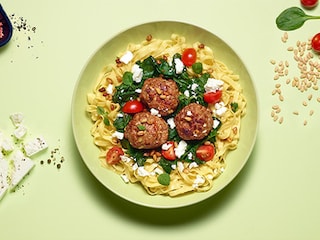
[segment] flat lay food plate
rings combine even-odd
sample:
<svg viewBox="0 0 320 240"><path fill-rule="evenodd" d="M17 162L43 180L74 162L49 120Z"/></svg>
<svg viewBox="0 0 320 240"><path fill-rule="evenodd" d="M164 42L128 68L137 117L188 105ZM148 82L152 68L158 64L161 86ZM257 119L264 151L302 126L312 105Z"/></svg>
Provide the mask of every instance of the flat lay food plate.
<svg viewBox="0 0 320 240"><path fill-rule="evenodd" d="M249 73L246 67L234 50L224 41L214 34L200 27L194 25L181 22L169 21L160 21L158 22L151 22L135 26L120 33L107 41L101 46L97 50L90 58L82 70L75 88L72 103L72 122L75 141L82 158L91 173L109 190L121 197L127 200L140 205L157 208L173 208L185 206L197 203L212 196L221 190L233 180L244 166L248 159L255 143L258 127L258 106L255 88ZM229 153L227 157L227 167L223 174L215 180L213 188L207 192L201 193L193 193L177 197L159 196L151 196L138 184L127 184L115 173L102 167L98 158L99 150L94 144L90 131L92 124L90 117L86 112L87 100L87 93L91 91L97 79L106 65L114 61L118 53L124 50L128 43L138 43L145 39L147 35L151 34L154 38L169 39L172 33L175 33L186 37L186 41L191 43L197 41L201 42L213 49L214 54L217 59L223 62L236 74L240 75L240 83L247 101L247 109L245 117L242 120L242 124L240 132L240 140L237 149Z"/></svg>

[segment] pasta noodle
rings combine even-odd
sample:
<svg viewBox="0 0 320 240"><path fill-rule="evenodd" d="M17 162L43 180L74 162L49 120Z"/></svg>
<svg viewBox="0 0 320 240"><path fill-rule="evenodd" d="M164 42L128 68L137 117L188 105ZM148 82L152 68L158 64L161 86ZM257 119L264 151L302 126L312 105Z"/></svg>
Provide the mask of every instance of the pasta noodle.
<svg viewBox="0 0 320 240"><path fill-rule="evenodd" d="M235 74L222 62L215 58L212 50L207 46L198 47L202 43L196 42L189 45L184 37L173 33L169 40L153 39L147 39L138 44L130 43L125 50L120 56L124 55L128 50L133 54L133 58L128 64L118 63L114 63L107 65L98 78L94 88L87 96L88 103L87 110L93 123L91 130L94 144L99 147L100 151L99 158L103 167L114 171L125 179L132 183L140 183L150 195L168 195L173 197L192 192L202 192L210 190L214 184L214 180L221 175L226 167L226 157L229 151L237 148L239 138L241 118L245 115L246 107L246 100L239 82L239 76ZM115 146L121 147L121 143L114 135L116 130L113 123L121 109L120 104L112 102L112 96L115 90L115 86L119 86L122 81L122 77L125 72L130 71L135 63L151 56L157 59L165 56L170 63L175 53L182 53L186 47L193 47L197 52L197 61L202 63L203 71L209 73L212 78L218 79L223 81L223 91L222 100L226 109L223 115L219 117L221 124L216 137L215 146L216 151L213 159L202 164L196 164L178 160L170 173L170 185L164 185L160 184L157 177L164 171L158 163L159 156L155 150L150 154L143 166L138 166L133 158L126 154L121 157L121 161L112 165L106 163L106 155L109 149ZM107 113L107 116L102 116L98 109L100 107ZM232 103L237 103L237 111L232 111ZM102 93L101 89L110 88L108 94ZM192 68L187 68L188 74L194 74ZM111 124L105 125L105 117L109 120ZM209 106L214 113L215 107L213 104Z"/></svg>

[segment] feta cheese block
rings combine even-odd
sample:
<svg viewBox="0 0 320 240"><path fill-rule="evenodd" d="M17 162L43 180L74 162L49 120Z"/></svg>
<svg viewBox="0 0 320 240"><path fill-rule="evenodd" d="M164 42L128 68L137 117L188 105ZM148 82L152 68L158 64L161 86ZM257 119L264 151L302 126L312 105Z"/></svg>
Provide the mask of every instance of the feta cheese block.
<svg viewBox="0 0 320 240"><path fill-rule="evenodd" d="M0 201L7 191L9 186L8 185L8 180L9 164L7 160L3 158L3 157L0 151Z"/></svg>
<svg viewBox="0 0 320 240"><path fill-rule="evenodd" d="M38 137L24 144L24 150L27 156L30 157L43 150L47 148L48 146L48 145L43 137Z"/></svg>
<svg viewBox="0 0 320 240"><path fill-rule="evenodd" d="M26 176L35 165L33 161L29 158L25 156L21 150L18 150L14 152L12 158L13 163L13 167L12 171L11 178L10 188L13 189L17 186L22 179Z"/></svg>
<svg viewBox="0 0 320 240"><path fill-rule="evenodd" d="M1 150L6 153L12 152L14 150L14 146L15 147L12 139L6 136L0 131L0 150Z"/></svg>

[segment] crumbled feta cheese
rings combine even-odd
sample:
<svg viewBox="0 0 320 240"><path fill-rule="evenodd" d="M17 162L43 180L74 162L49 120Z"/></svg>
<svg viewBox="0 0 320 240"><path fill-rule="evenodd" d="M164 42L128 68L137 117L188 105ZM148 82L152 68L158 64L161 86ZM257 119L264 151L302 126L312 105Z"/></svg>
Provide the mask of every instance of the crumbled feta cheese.
<svg viewBox="0 0 320 240"><path fill-rule="evenodd" d="M117 118L121 118L125 116L121 113L118 113L117 116Z"/></svg>
<svg viewBox="0 0 320 240"><path fill-rule="evenodd" d="M134 82L139 83L141 82L143 75L143 69L138 66L140 65L134 64L132 68L133 77L132 77Z"/></svg>
<svg viewBox="0 0 320 240"><path fill-rule="evenodd" d="M209 78L207 81L207 82L204 86L206 92L216 92L216 91L221 89L224 83L223 81L212 78Z"/></svg>
<svg viewBox="0 0 320 240"><path fill-rule="evenodd" d="M114 137L120 140L122 140L124 137L124 133L116 131L112 134L112 137Z"/></svg>
<svg viewBox="0 0 320 240"><path fill-rule="evenodd" d="M132 167L133 172L134 171L137 170L139 166L138 165L136 162Z"/></svg>
<svg viewBox="0 0 320 240"><path fill-rule="evenodd" d="M145 166L141 166L139 167L138 167L137 171L138 175L142 177L149 176L150 174L151 173L147 171L144 167Z"/></svg>
<svg viewBox="0 0 320 240"><path fill-rule="evenodd" d="M213 129L215 129L219 126L220 122L219 120L214 119L213 124Z"/></svg>
<svg viewBox="0 0 320 240"><path fill-rule="evenodd" d="M135 92L137 93L141 93L143 91L140 89L136 89Z"/></svg>
<svg viewBox="0 0 320 240"><path fill-rule="evenodd" d="M219 116L221 116L227 111L227 107L226 109L224 102L221 101L221 102L215 104L215 109L214 113Z"/></svg>
<svg viewBox="0 0 320 240"><path fill-rule="evenodd" d="M190 93L189 90L185 90L184 93L184 94L186 97L190 97Z"/></svg>
<svg viewBox="0 0 320 240"><path fill-rule="evenodd" d="M197 176L193 183L193 188L196 188L200 186L198 185L203 185L201 184L205 183L205 180L203 176L199 175L197 175Z"/></svg>
<svg viewBox="0 0 320 240"><path fill-rule="evenodd" d="M13 172L11 178L11 183L10 185L12 190L24 177L35 165L33 161L29 158L24 155L22 151L18 150L17 150L12 157L13 163Z"/></svg>
<svg viewBox="0 0 320 240"><path fill-rule="evenodd" d="M48 146L44 138L42 137L38 137L24 144L24 149L28 157L32 156L41 151L47 148Z"/></svg>
<svg viewBox="0 0 320 240"><path fill-rule="evenodd" d="M176 164L172 164L171 167L174 171L177 167L177 165Z"/></svg>
<svg viewBox="0 0 320 240"><path fill-rule="evenodd" d="M120 59L120 61L126 64L128 64L133 58L133 53L131 51L127 51Z"/></svg>
<svg viewBox="0 0 320 240"><path fill-rule="evenodd" d="M181 60L182 59L176 58L174 59L175 67L176 74L181 74L183 72L184 68L184 66L185 66Z"/></svg>
<svg viewBox="0 0 320 240"><path fill-rule="evenodd" d="M208 174L207 177L207 178L211 180L215 177L211 174Z"/></svg>
<svg viewBox="0 0 320 240"><path fill-rule="evenodd" d="M194 168L200 166L195 162L191 162L189 165L189 169Z"/></svg>
<svg viewBox="0 0 320 240"><path fill-rule="evenodd" d="M174 120L174 118L171 118L167 119L167 122L170 128L173 129L176 127Z"/></svg>
<svg viewBox="0 0 320 240"><path fill-rule="evenodd" d="M160 115L158 110L153 108L151 108L150 111L151 115L158 116L160 117L162 115Z"/></svg>
<svg viewBox="0 0 320 240"><path fill-rule="evenodd" d="M184 168L184 166L183 162L179 161L177 163L178 170L179 172L183 172Z"/></svg>
<svg viewBox="0 0 320 240"><path fill-rule="evenodd" d="M198 88L199 85L195 83L194 82L191 86L191 90L194 91Z"/></svg>
<svg viewBox="0 0 320 240"><path fill-rule="evenodd" d="M129 180L126 174L122 174L120 175L123 180L125 183L129 183Z"/></svg>
<svg viewBox="0 0 320 240"><path fill-rule="evenodd" d="M6 153L8 153L13 151L14 149L14 144L11 138L9 138L6 136L1 132L0 133L0 151L1 149Z"/></svg>
<svg viewBox="0 0 320 240"><path fill-rule="evenodd" d="M173 144L171 143L166 143L162 144L162 147L161 147L163 151L164 149L165 151L169 149L171 149L169 148L173 146Z"/></svg>
<svg viewBox="0 0 320 240"><path fill-rule="evenodd" d="M125 155L121 155L120 158L123 162L127 162L127 163L131 161L132 159L129 157Z"/></svg>
<svg viewBox="0 0 320 240"><path fill-rule="evenodd" d="M113 93L113 84L109 84L106 89L106 93L110 95Z"/></svg>
<svg viewBox="0 0 320 240"><path fill-rule="evenodd" d="M20 140L25 136L27 132L27 128L21 124L14 130L14 133L13 133L16 138Z"/></svg>
<svg viewBox="0 0 320 240"><path fill-rule="evenodd" d="M175 155L179 158L184 154L187 146L187 143L183 140L181 140L178 144L178 146L174 149L175 153Z"/></svg>
<svg viewBox="0 0 320 240"><path fill-rule="evenodd" d="M10 118L14 126L16 126L16 127L20 125L23 121L24 117L22 113L16 112L18 113L14 113L10 115Z"/></svg>
<svg viewBox="0 0 320 240"><path fill-rule="evenodd" d="M190 151L190 154L189 152L187 156L189 160L192 160L193 155Z"/></svg>

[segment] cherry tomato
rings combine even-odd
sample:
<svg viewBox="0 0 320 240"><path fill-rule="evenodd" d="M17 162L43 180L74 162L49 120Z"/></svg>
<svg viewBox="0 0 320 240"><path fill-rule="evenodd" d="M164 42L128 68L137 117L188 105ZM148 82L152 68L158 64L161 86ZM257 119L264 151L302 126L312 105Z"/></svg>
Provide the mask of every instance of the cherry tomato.
<svg viewBox="0 0 320 240"><path fill-rule="evenodd" d="M318 33L312 38L311 43L312 49L317 52L320 52L320 33Z"/></svg>
<svg viewBox="0 0 320 240"><path fill-rule="evenodd" d="M139 101L135 99L136 100L131 100L125 103L125 104L122 109L124 113L137 113L143 111L144 108L142 103Z"/></svg>
<svg viewBox="0 0 320 240"><path fill-rule="evenodd" d="M120 156L124 155L124 152L121 147L115 146L114 146L110 149L109 149L106 155L106 162L111 165L118 163L121 159Z"/></svg>
<svg viewBox="0 0 320 240"><path fill-rule="evenodd" d="M187 48L183 51L181 59L185 66L192 66L196 61L197 57L196 50L193 48Z"/></svg>
<svg viewBox="0 0 320 240"><path fill-rule="evenodd" d="M222 91L220 90L215 91L217 92L208 92L204 93L204 101L208 103L214 103L212 104L219 102L220 102L222 94Z"/></svg>
<svg viewBox="0 0 320 240"><path fill-rule="evenodd" d="M300 2L303 7L308 9L313 8L318 4L318 0L300 0Z"/></svg>
<svg viewBox="0 0 320 240"><path fill-rule="evenodd" d="M174 143L173 141L168 141L166 144L171 146L167 149L166 150L162 149L161 153L164 158L168 160L171 160L172 161L176 159L176 157L174 149Z"/></svg>
<svg viewBox="0 0 320 240"><path fill-rule="evenodd" d="M208 161L213 159L215 153L215 149L213 145L209 144L211 145L202 145L196 150L196 154L197 158L198 158L203 161Z"/></svg>

